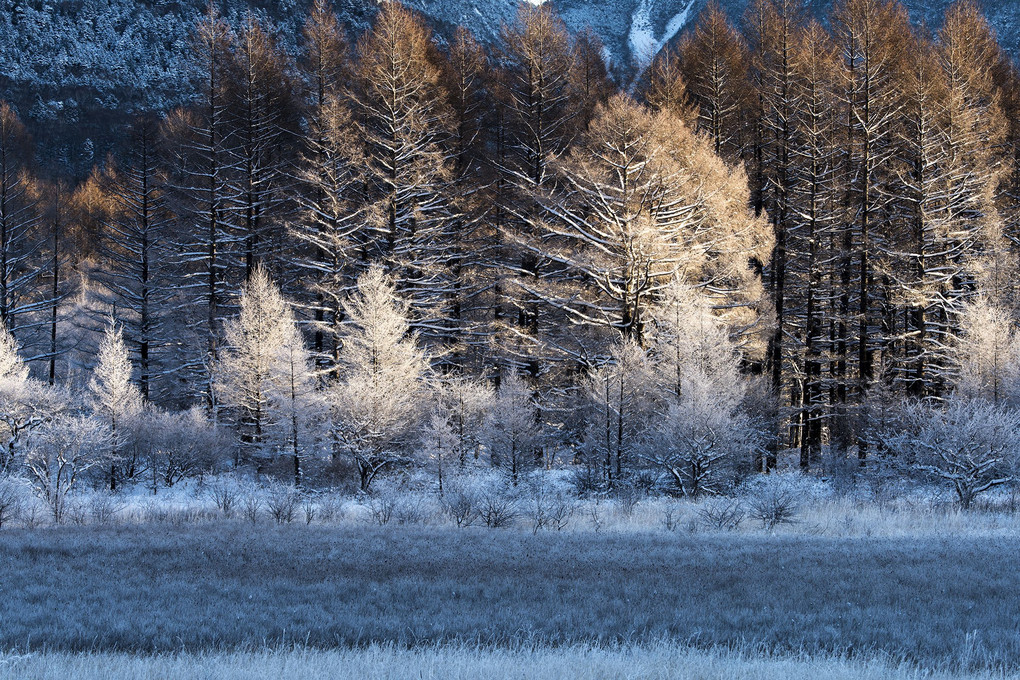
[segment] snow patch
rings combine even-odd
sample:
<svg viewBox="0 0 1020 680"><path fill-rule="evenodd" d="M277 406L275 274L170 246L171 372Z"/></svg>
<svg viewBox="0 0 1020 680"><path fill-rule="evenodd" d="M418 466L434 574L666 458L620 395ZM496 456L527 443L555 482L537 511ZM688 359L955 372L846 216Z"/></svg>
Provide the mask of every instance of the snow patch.
<svg viewBox="0 0 1020 680"><path fill-rule="evenodd" d="M658 50L658 42L655 38L650 16L650 0L641 0L632 17L632 21L628 41L632 56L636 63L642 67L650 63Z"/></svg>
<svg viewBox="0 0 1020 680"><path fill-rule="evenodd" d="M687 22L695 0L687 0L682 10L673 16L667 23L661 38L656 38L651 19L652 0L641 0L633 14L628 40L633 60L640 69L646 67L660 50L680 31Z"/></svg>
<svg viewBox="0 0 1020 680"><path fill-rule="evenodd" d="M606 63L607 67L612 67L613 63L613 55L611 50L607 47L603 46L601 52L602 60Z"/></svg>
<svg viewBox="0 0 1020 680"><path fill-rule="evenodd" d="M686 24L694 4L694 0L688 0L686 6L669 20L666 25L665 32L660 42L660 49L666 45Z"/></svg>

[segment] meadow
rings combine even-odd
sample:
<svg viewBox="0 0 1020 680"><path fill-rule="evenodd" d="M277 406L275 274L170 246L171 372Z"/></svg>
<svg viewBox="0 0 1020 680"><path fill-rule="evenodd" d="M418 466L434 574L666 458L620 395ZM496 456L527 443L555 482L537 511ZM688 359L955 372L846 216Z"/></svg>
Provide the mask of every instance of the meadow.
<svg viewBox="0 0 1020 680"><path fill-rule="evenodd" d="M627 654L662 655L742 665L800 663L804 674L818 676L810 664L831 663L865 674L869 664L920 672L1016 671L1020 662L1020 538L1013 535L859 537L654 531L558 532L361 524L333 526L212 521L192 525L144 524L4 530L0 536L0 648L11 652L0 669L10 677L58 677L46 668L114 664L151 670L99 677L188 677L171 671L174 663L223 664L242 669L261 653L277 662L326 669L344 654L412 655L424 668L478 646L471 663L496 664L513 649L524 649L521 669L543 655L562 664L565 656L608 654L625 670ZM306 651L237 653L238 649L282 650L295 645ZM389 677L382 665L374 677ZM683 677L716 677L707 672Z"/></svg>
<svg viewBox="0 0 1020 680"><path fill-rule="evenodd" d="M910 665L882 660L856 660L762 655L659 644L616 648L593 646L490 648L456 645L428 646L408 649L376 644L365 648L321 650L304 648L189 654L139 655L108 653L71 654L61 653L0 657L0 680L108 680L127 678L134 680L247 680L254 678L299 678L303 680L472 680L497 677L502 680L684 680L1004 680L1014 675L983 671L961 673L923 670Z"/></svg>

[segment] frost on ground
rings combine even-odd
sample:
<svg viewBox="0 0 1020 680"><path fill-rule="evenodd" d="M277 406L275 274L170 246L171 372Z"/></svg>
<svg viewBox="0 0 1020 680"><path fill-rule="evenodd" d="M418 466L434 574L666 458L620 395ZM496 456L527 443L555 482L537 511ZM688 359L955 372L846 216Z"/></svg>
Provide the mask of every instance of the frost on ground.
<svg viewBox="0 0 1020 680"><path fill-rule="evenodd" d="M494 649L454 645L421 647L410 649L373 645L361 649L324 651L307 649L145 656L122 654L49 654L0 657L0 680L62 680L71 677L81 680L150 680L169 678L180 680L275 678L282 680L392 680L411 677L426 680L462 680L484 678L544 680L548 679L655 680L694 678L701 680L897 680L1006 680L1006 674L976 673L923 672L911 666L882 660L849 660L824 658L753 656L717 650L703 651L671 645L656 644L643 647L610 648L589 646L552 647L528 646L517 649Z"/></svg>
<svg viewBox="0 0 1020 680"><path fill-rule="evenodd" d="M934 670L1015 669L1020 658L1020 578L1014 559L1020 545L1017 538L834 539L806 536L722 535L652 532L614 534L500 531L405 525L329 527L218 522L184 528L162 525L3 531L0 535L0 564L5 565L0 606L0 650L62 652L193 652L297 644L326 649L388 643L413 647L452 643L513 647L521 645L648 645L664 640L705 649L720 647L751 653L853 656L859 658L886 656Z"/></svg>

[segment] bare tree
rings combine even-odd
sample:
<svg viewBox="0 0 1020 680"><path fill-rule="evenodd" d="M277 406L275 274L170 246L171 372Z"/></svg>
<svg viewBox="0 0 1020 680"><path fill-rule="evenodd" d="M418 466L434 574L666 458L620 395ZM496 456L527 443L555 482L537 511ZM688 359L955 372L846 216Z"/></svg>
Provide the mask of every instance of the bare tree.
<svg viewBox="0 0 1020 680"><path fill-rule="evenodd" d="M89 470L106 462L105 454L109 451L111 433L107 427L95 419L87 416L59 415L31 432L29 452L26 459L26 467L36 493L49 506L54 522L59 523L64 519L68 495L78 486L82 478Z"/></svg>
<svg viewBox="0 0 1020 680"><path fill-rule="evenodd" d="M908 408L906 416L907 430L893 441L899 454L919 469L932 473L951 484L963 509L970 508L975 498L982 493L1013 481L1020 458L1020 442L1016 435L1020 425L1020 413L1010 408L977 399L957 398L950 399L944 406L916 404Z"/></svg>

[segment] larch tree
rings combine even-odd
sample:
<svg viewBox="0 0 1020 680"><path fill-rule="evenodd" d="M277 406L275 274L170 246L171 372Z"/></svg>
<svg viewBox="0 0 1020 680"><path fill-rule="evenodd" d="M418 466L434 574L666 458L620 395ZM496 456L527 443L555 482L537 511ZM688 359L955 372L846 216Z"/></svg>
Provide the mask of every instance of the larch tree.
<svg viewBox="0 0 1020 680"><path fill-rule="evenodd" d="M120 480L132 478L137 471L135 460L124 460L124 452L129 442L134 421L142 411L144 404L141 392L133 380L133 368L121 328L111 317L98 350L97 360L88 385L88 400L93 414L104 422L110 433L110 456L109 488L115 491ZM118 466L123 460L125 464L121 470Z"/></svg>
<svg viewBox="0 0 1020 680"><path fill-rule="evenodd" d="M285 189L291 175L298 130L297 102L295 96L298 89L291 64L270 30L250 13L244 21L236 40L232 55L235 62L231 70L233 77L227 83L227 118L236 142L231 148L230 162L234 168L236 224L233 239L237 241L241 281L248 281L259 262L272 270L279 270L275 258L283 247L285 231L282 227L286 201Z"/></svg>
<svg viewBox="0 0 1020 680"><path fill-rule="evenodd" d="M749 212L743 173L724 164L711 150L711 145L666 111L653 115L621 94L599 109L590 126L569 155L551 165L559 190L539 196L541 210L529 224L538 237L532 240L523 235L521 246L554 265L536 286L525 277L519 282L524 298L533 297L576 324L612 329L641 344L648 309L677 276L711 290L737 315L745 315L753 326L755 313L750 309L761 297L760 283L746 263L753 257L766 258L771 242L765 226Z"/></svg>
<svg viewBox="0 0 1020 680"><path fill-rule="evenodd" d="M513 165L506 169L536 186L545 181L547 161L562 151L572 129L570 112L571 75L574 70L574 53L570 36L561 20L550 6L521 3L515 22L501 29L501 51L496 57L503 79L502 95L510 115L509 129L514 156Z"/></svg>
<svg viewBox="0 0 1020 680"><path fill-rule="evenodd" d="M200 349L184 361L199 383L194 389L213 409L212 368L219 355L219 341L231 294L226 281L227 255L236 196L232 183L232 150L235 140L228 125L227 83L232 77L234 32L211 5L195 28L193 39L193 59L200 85L198 99L192 108L173 111L164 122L164 133L168 141L175 210L184 222L183 232L179 238L180 259L186 273L183 308L194 325L198 320L191 315L202 314L194 342Z"/></svg>
<svg viewBox="0 0 1020 680"><path fill-rule="evenodd" d="M902 73L902 61L910 30L904 8L887 0L847 0L835 10L833 20L837 46L841 59L837 95L844 118L844 132L839 142L844 150L841 182L844 193L840 229L842 233L840 297L836 314L841 321L835 348L837 374L834 378L840 421L838 446L846 450L855 445L862 461L867 455L866 421L851 415L855 404L863 403L873 381L878 377L878 361L893 330L885 325L891 281L882 274L881 251L889 235L885 230L892 205L888 185L893 180L890 160L895 150L894 135L901 107L896 84Z"/></svg>
<svg viewBox="0 0 1020 680"><path fill-rule="evenodd" d="M647 350L632 340L624 340L613 347L605 363L590 370L582 382L581 388L586 418L582 446L588 467L597 473L605 489L613 489L616 484L623 483L636 466L638 455L653 422L663 410L669 391L664 390L658 368Z"/></svg>
<svg viewBox="0 0 1020 680"><path fill-rule="evenodd" d="M290 230L295 239L307 246L294 259L293 266L301 270L304 283L313 296L315 343L314 349L321 371L336 370L344 315L342 302L356 281L356 272L361 268L368 246L365 221L365 183L362 173L366 159L350 110L339 97L330 96L315 109L307 142L308 149L296 175L303 190L296 197L300 211Z"/></svg>
<svg viewBox="0 0 1020 680"><path fill-rule="evenodd" d="M170 229L173 217L168 209L158 147L158 129L153 121L141 118L132 126L125 160L114 173L111 191L119 209L105 228L101 254L102 268L97 272L107 289L107 301L115 310L128 344L139 368L139 387L144 398L149 400L157 380L174 368L160 362L159 353L173 342L167 320L172 302L172 251L170 245Z"/></svg>
<svg viewBox="0 0 1020 680"><path fill-rule="evenodd" d="M655 310L656 334L650 352L667 395L655 416L638 452L640 459L662 473L674 490L691 497L722 492L733 477L733 471L742 464L748 466L758 455L762 442L762 425L745 410L743 402L749 383L741 374L741 352L730 331L702 293L678 280L663 303Z"/></svg>
<svg viewBox="0 0 1020 680"><path fill-rule="evenodd" d="M540 459L543 434L534 392L525 379L514 370L503 376L487 415L482 436L492 465L504 471L513 486L517 486L523 476L534 468Z"/></svg>
<svg viewBox="0 0 1020 680"><path fill-rule="evenodd" d="M585 28L574 37L572 67L569 76L572 126L578 135L587 128L599 105L605 104L617 89L610 78L608 68L604 56L604 48L600 38L589 28Z"/></svg>
<svg viewBox="0 0 1020 680"><path fill-rule="evenodd" d="M638 90L644 103L656 111L666 111L693 127L697 127L699 115L691 103L679 55L675 49L668 47L659 52L642 75Z"/></svg>
<svg viewBox="0 0 1020 680"><path fill-rule="evenodd" d="M239 315L227 321L224 332L225 349L217 366L217 397L233 412L244 452L261 465L273 456L271 432L280 425L279 378L287 373L287 366L281 367L281 359L289 358L285 351L289 343L295 343L292 313L288 304L264 268L258 265L241 293Z"/></svg>
<svg viewBox="0 0 1020 680"><path fill-rule="evenodd" d="M16 337L32 313L46 309L45 296L40 296L36 287L39 271L37 259L41 245L37 232L40 217L38 202L30 171L33 160L32 143L25 127L9 104L0 100L0 320Z"/></svg>
<svg viewBox="0 0 1020 680"><path fill-rule="evenodd" d="M486 49L462 26L456 31L445 55L442 81L446 90L452 118L451 133L444 142L452 158L452 176L447 191L454 208L448 227L450 244L447 263L452 286L448 294L449 324L452 332L448 333L445 364L462 367L483 352L491 333L490 325L484 317L491 298L484 293L493 278L491 271L495 250L493 215L497 211L492 204L492 169L486 162L485 153L489 135L486 126L490 96L488 85L490 67Z"/></svg>
<svg viewBox="0 0 1020 680"><path fill-rule="evenodd" d="M375 478L382 470L408 461L412 458L411 446L417 442L418 431L427 410L429 361L411 329L410 306L401 296L393 279L376 265L359 277L357 288L344 304L347 327L340 354L340 369L337 380L327 388L334 454L347 456L358 466L360 489L367 491Z"/></svg>
<svg viewBox="0 0 1020 680"><path fill-rule="evenodd" d="M449 266L451 243L449 236L452 208L446 194L452 170L442 143L449 133L447 99L441 85L441 72L432 43L432 36L422 20L396 2L385 2L371 29L357 43L355 114L365 141L371 187L368 223L375 232L369 255L397 277L398 287L416 312L415 325L422 335L446 341L457 332L451 328L449 305L454 284Z"/></svg>
<svg viewBox="0 0 1020 680"><path fill-rule="evenodd" d="M696 112L699 127L711 138L715 152L732 162L740 158L747 142L742 120L750 91L746 78L750 67L747 47L742 38L731 24L717 2L710 2L699 16L695 28L681 39L677 49L681 76L686 84L687 95Z"/></svg>
<svg viewBox="0 0 1020 680"><path fill-rule="evenodd" d="M836 71L836 53L830 38L818 23L812 21L797 33L795 47L796 78L794 82L799 94L794 98L797 139L791 150L796 177L788 200L792 217L790 236L795 257L788 284L793 298L790 317L802 367L799 397L791 393L791 400L800 406L791 415L800 447L800 467L806 470L820 459L831 403L829 398L830 312L833 308L833 282L838 275L834 269L833 226L839 205L836 172L839 162L833 139L838 118L834 104L833 75Z"/></svg>
<svg viewBox="0 0 1020 680"><path fill-rule="evenodd" d="M337 209L352 202L345 179L350 176L347 169L351 151L358 147L344 128L348 124L336 116L348 113L343 104L344 88L351 75L351 56L344 30L330 4L324 0L316 0L304 24L301 37L301 56L297 65L307 87L305 120L308 131L305 144L305 156L298 161L298 185L294 194L300 209L309 213L298 218L291 234L307 243L309 253L300 252L292 264L305 270L306 276L299 276L306 288L314 289L311 303L315 326L312 349L320 369L329 368L329 356L335 356L335 344L327 348L327 315L330 308L339 309L338 302L329 303L323 291L316 288L324 279L335 278L344 256L323 246L320 240L331 242L336 239L334 226L343 221ZM336 264L327 271L321 271L323 264L335 260ZM327 215L328 225L317 226L322 215ZM346 229L339 229L340 239L346 245Z"/></svg>

